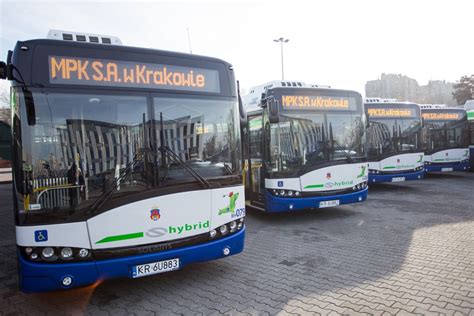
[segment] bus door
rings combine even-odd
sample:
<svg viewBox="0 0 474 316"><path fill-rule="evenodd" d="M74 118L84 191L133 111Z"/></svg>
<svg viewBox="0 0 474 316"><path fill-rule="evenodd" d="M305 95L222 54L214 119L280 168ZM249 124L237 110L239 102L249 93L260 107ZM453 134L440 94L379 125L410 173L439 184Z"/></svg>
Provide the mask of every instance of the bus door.
<svg viewBox="0 0 474 316"><path fill-rule="evenodd" d="M248 118L248 157L247 161L248 167L246 190L246 196L250 201L253 206L264 208L264 201L263 188L262 184L264 180L263 159L263 128L262 113L254 115L250 115Z"/></svg>

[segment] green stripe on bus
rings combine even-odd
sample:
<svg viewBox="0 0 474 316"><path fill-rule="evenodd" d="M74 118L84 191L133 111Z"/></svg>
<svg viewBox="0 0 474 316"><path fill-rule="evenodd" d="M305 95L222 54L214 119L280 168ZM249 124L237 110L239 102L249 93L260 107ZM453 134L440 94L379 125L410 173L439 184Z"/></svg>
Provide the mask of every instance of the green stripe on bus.
<svg viewBox="0 0 474 316"><path fill-rule="evenodd" d="M433 161L445 161L445 159L436 159Z"/></svg>
<svg viewBox="0 0 474 316"><path fill-rule="evenodd" d="M383 169L394 169L397 167L393 166L385 166L387 167L383 167Z"/></svg>
<svg viewBox="0 0 474 316"><path fill-rule="evenodd" d="M305 189L314 188L322 188L325 186L322 184L316 184L312 185L308 185L304 187Z"/></svg>
<svg viewBox="0 0 474 316"><path fill-rule="evenodd" d="M120 235L110 236L104 238L96 243L96 244L112 242L130 239L140 238L144 237L144 233L143 232L139 232L137 233L133 233Z"/></svg>
<svg viewBox="0 0 474 316"><path fill-rule="evenodd" d="M474 120L474 111L469 111L468 110L467 115L468 120Z"/></svg>

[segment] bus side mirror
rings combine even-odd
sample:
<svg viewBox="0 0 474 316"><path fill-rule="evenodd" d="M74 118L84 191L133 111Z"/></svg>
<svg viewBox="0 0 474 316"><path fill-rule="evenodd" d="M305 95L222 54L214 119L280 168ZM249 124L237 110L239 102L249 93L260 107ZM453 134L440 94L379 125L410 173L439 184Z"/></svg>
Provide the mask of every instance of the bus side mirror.
<svg viewBox="0 0 474 316"><path fill-rule="evenodd" d="M7 66L5 62L0 61L0 79L6 79L7 77Z"/></svg>
<svg viewBox="0 0 474 316"><path fill-rule="evenodd" d="M240 128L243 129L247 124L247 117L246 112L244 109L242 100L240 92L240 83L237 79L236 85L237 83L237 90L238 100L239 112L240 124Z"/></svg>
<svg viewBox="0 0 474 316"><path fill-rule="evenodd" d="M36 117L34 99L32 93L28 89L24 88L23 87L23 92L26 112L28 125L33 126L36 124Z"/></svg>
<svg viewBox="0 0 474 316"><path fill-rule="evenodd" d="M242 100L240 95L240 93L238 97L239 109L240 125L241 129L247 126L247 115L245 110L244 109Z"/></svg>
<svg viewBox="0 0 474 316"><path fill-rule="evenodd" d="M269 99L267 102L267 105L269 117L269 122L273 124L274 123L278 123L279 121L278 105L278 101L277 101L273 99Z"/></svg>

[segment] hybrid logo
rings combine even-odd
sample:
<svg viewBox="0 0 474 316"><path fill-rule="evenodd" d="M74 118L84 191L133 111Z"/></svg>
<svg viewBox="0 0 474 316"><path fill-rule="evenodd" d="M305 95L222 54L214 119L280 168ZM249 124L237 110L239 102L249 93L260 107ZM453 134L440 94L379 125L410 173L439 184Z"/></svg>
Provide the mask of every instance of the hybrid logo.
<svg viewBox="0 0 474 316"><path fill-rule="evenodd" d="M186 224L182 226L169 226L168 231L171 234L181 234L184 232L186 232L198 230L205 228L209 228L210 224L209 220L205 222L204 223L200 222L196 224Z"/></svg>
<svg viewBox="0 0 474 316"><path fill-rule="evenodd" d="M325 185L326 188L332 188L334 184L332 183L334 182L327 182Z"/></svg>
<svg viewBox="0 0 474 316"><path fill-rule="evenodd" d="M162 227L155 227L150 229L144 234L148 237L155 238L157 238L163 236L167 233L167 229Z"/></svg>
<svg viewBox="0 0 474 316"><path fill-rule="evenodd" d="M350 181L341 181L327 182L325 185L326 188L331 188L333 187L338 188L346 186L353 185L354 181L352 180Z"/></svg>

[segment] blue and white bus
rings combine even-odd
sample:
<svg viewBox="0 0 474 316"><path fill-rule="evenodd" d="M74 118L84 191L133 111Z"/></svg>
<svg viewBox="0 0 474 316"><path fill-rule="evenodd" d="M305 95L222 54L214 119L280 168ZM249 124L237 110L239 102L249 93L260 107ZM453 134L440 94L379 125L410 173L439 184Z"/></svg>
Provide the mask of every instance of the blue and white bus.
<svg viewBox="0 0 474 316"><path fill-rule="evenodd" d="M117 38L91 34L51 31L48 38L18 42L5 63L0 64L0 76L12 80L12 110L14 206L21 290L28 292L49 291L87 285L110 278L126 277L135 278L180 269L192 263L216 259L240 253L243 249L245 229L244 224L245 207L244 188L242 184L240 126L245 120L245 114L238 97L232 66L222 60L200 56L148 49L122 46Z"/></svg>
<svg viewBox="0 0 474 316"><path fill-rule="evenodd" d="M423 144L425 156L425 168L426 172L469 171L470 164L468 125L466 112L463 108L449 107L442 105L434 105L426 104L421 106L423 124Z"/></svg>
<svg viewBox="0 0 474 316"><path fill-rule="evenodd" d="M365 150L365 127L362 98L357 92L312 86L299 82L275 81L252 89L244 98L248 125L244 133L244 148L246 196L249 206L267 212L282 212L329 207L365 201L368 193L367 183L368 174Z"/></svg>
<svg viewBox="0 0 474 316"><path fill-rule="evenodd" d="M466 112L469 128L469 139L470 159L470 171L474 172L474 100L469 100L465 102L464 108Z"/></svg>
<svg viewBox="0 0 474 316"><path fill-rule="evenodd" d="M422 123L420 107L417 104L405 102L395 102L392 100L386 100L378 98L366 98L365 110L369 125L368 127L367 136L369 168L369 183L388 182L398 182L402 181L422 179L424 175L424 155L422 145Z"/></svg>

